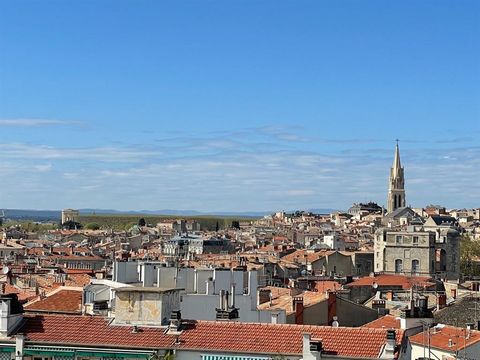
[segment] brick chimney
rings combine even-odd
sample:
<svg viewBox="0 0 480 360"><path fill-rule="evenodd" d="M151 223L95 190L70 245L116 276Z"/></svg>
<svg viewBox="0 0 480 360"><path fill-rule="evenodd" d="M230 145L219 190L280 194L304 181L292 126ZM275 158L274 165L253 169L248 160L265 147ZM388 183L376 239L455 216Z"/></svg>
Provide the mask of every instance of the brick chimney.
<svg viewBox="0 0 480 360"><path fill-rule="evenodd" d="M332 324L334 320L334 316L335 318L337 314L336 311L336 303L337 297L335 292L328 292L328 325L332 325Z"/></svg>
<svg viewBox="0 0 480 360"><path fill-rule="evenodd" d="M259 305L267 302L271 300L271 290L269 289L260 289L258 290L257 299L257 305Z"/></svg>
<svg viewBox="0 0 480 360"><path fill-rule="evenodd" d="M304 304L303 297L294 297L293 300L293 309L295 313L295 324L303 324L304 322Z"/></svg>

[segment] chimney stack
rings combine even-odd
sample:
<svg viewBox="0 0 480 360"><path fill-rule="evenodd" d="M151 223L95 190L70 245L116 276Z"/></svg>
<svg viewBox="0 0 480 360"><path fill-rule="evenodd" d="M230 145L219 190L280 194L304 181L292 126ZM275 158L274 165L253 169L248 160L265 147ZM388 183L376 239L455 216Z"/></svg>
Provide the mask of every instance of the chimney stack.
<svg viewBox="0 0 480 360"><path fill-rule="evenodd" d="M259 289L257 295L257 306L261 304L265 303L271 300L271 290L267 289Z"/></svg>
<svg viewBox="0 0 480 360"><path fill-rule="evenodd" d="M223 310L228 310L229 302L229 292L227 291L225 291L224 294Z"/></svg>
<svg viewBox="0 0 480 360"><path fill-rule="evenodd" d="M295 324L303 324L304 322L304 304L303 297L294 297L293 300L293 309L295 313Z"/></svg>
<svg viewBox="0 0 480 360"><path fill-rule="evenodd" d="M220 310L224 310L224 290L220 290L219 293L219 308Z"/></svg>
<svg viewBox="0 0 480 360"><path fill-rule="evenodd" d="M391 330L387 330L386 337L386 341L385 345L384 352L385 357L392 356L392 359L395 352L396 342L396 331L393 329L389 329Z"/></svg>
<svg viewBox="0 0 480 360"><path fill-rule="evenodd" d="M321 359L321 355L323 348L322 340L312 339L312 334L310 333L303 333L303 348L302 350L303 360L319 360Z"/></svg>
<svg viewBox="0 0 480 360"><path fill-rule="evenodd" d="M328 325L332 325L335 316L337 315L336 310L336 293L334 292L328 292L328 301L327 299L328 307Z"/></svg>
<svg viewBox="0 0 480 360"><path fill-rule="evenodd" d="M231 302L230 306L231 308L235 308L235 285L237 284L233 283L232 282L231 289Z"/></svg>

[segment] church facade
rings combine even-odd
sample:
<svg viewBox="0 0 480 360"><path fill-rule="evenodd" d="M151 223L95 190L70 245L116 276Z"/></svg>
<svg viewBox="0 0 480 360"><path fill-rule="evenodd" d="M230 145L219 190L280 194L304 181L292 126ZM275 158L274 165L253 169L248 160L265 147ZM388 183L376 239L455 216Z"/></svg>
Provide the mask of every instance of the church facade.
<svg viewBox="0 0 480 360"><path fill-rule="evenodd" d="M432 216L425 220L416 214L409 208L405 206L404 169L401 164L398 142L395 149L393 165L390 171L390 178L388 192L388 213L383 222L385 226L376 231L374 245L374 271L380 273L427 276L448 280L457 280L460 274L459 263L459 252L460 230L455 219L449 216Z"/></svg>

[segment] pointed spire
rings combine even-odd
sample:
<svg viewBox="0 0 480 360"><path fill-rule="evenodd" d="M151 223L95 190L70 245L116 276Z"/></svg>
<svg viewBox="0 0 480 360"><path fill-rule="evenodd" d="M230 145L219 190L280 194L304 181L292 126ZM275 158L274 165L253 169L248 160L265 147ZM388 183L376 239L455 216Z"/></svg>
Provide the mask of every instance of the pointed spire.
<svg viewBox="0 0 480 360"><path fill-rule="evenodd" d="M400 140L396 139L396 145L394 157L393 166L393 177L396 179L399 174L399 170L401 169L401 165L399 149L398 143L399 141Z"/></svg>

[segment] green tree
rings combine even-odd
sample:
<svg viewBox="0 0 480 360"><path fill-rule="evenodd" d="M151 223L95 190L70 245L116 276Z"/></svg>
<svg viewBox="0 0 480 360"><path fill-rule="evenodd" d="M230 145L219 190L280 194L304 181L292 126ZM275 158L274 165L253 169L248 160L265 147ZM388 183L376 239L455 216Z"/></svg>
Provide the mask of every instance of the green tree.
<svg viewBox="0 0 480 360"><path fill-rule="evenodd" d="M129 231L136 225L138 224L135 222L130 222L126 224L124 228L124 230L128 232Z"/></svg>
<svg viewBox="0 0 480 360"><path fill-rule="evenodd" d="M480 275L480 267L477 265L480 260L480 242L472 239L467 235L463 235L460 240L460 270L463 276L476 276Z"/></svg>
<svg viewBox="0 0 480 360"><path fill-rule="evenodd" d="M85 229L90 230L98 230L100 229L100 225L99 224L94 222L90 222L85 225Z"/></svg>
<svg viewBox="0 0 480 360"><path fill-rule="evenodd" d="M77 229L81 229L83 226L81 223L72 221L67 221L61 225L63 229L73 230Z"/></svg>

